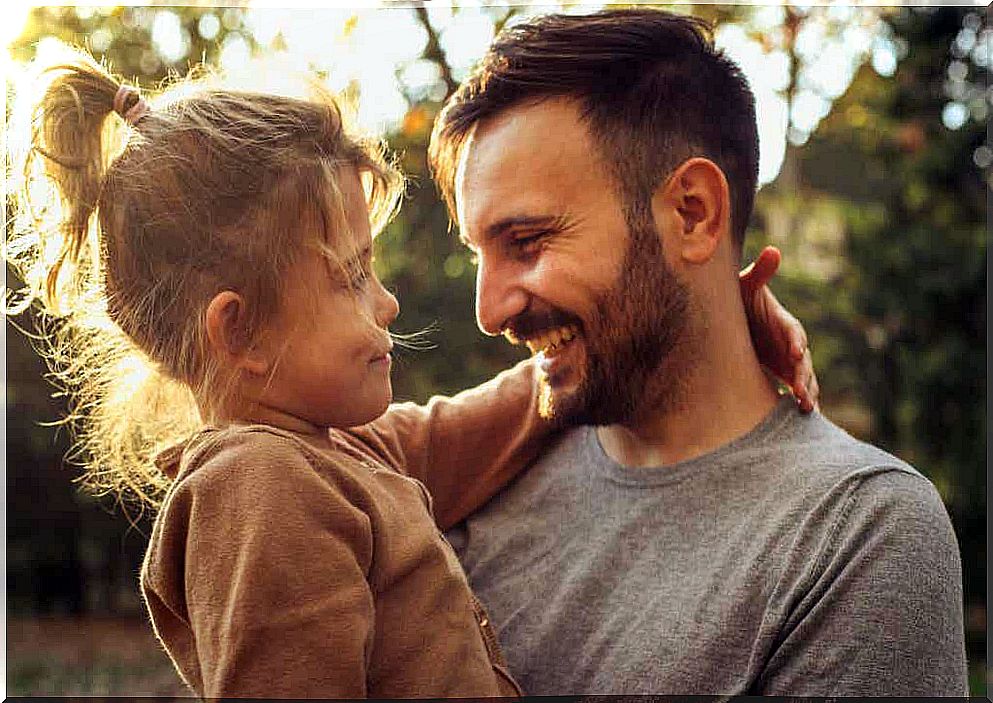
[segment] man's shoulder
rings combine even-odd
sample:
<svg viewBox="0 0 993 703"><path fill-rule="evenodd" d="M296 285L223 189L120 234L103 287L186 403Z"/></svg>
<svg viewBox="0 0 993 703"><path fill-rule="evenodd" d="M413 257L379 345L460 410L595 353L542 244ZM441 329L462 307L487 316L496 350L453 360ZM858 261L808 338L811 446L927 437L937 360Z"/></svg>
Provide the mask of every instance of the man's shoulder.
<svg viewBox="0 0 993 703"><path fill-rule="evenodd" d="M778 432L772 435L766 450L774 454L783 471L817 483L832 482L842 479L858 479L882 473L892 473L904 476L912 482L927 480L918 470L906 461L881 448L854 437L818 411L806 416L796 415L783 424Z"/></svg>
<svg viewBox="0 0 993 703"><path fill-rule="evenodd" d="M819 414L788 421L781 434L786 453L779 484L770 485L766 507L773 533L780 536L777 567L770 567L783 608L782 632L806 633L778 650L771 662L763 694L815 692L827 680L837 696L882 690L941 691L945 694L960 691L964 677L961 619L961 567L957 540L942 498L933 483L907 462L882 449L856 439ZM884 685L872 677L874 670L892 672ZM806 658L816 651L816 663Z"/></svg>
<svg viewBox="0 0 993 703"><path fill-rule="evenodd" d="M818 412L807 416L793 418L783 426L778 443L772 442L766 450L777 458L773 461L776 485L769 487L785 505L792 504L795 508L802 504L808 514L837 511L849 521L863 519L868 522L947 522L948 518L940 495L933 483L917 469L906 461L878 447L855 438Z"/></svg>
<svg viewBox="0 0 993 703"><path fill-rule="evenodd" d="M862 554L880 569L903 571L922 568L926 564L950 583L955 582L958 566L958 548L951 522L938 489L927 477L904 460L876 446L857 439L818 413L788 418L764 448L774 468L761 475L766 482L751 486L759 496L753 507L773 532L787 525L788 552L803 571L812 577L826 573L840 573Z"/></svg>

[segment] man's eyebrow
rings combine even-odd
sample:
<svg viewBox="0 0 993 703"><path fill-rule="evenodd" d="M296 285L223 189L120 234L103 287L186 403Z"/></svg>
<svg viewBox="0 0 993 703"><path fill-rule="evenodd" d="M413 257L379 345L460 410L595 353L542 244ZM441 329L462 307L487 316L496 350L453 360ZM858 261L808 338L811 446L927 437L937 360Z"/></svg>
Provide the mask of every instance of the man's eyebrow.
<svg viewBox="0 0 993 703"><path fill-rule="evenodd" d="M511 230L520 229L553 228L559 229L565 226L565 218L557 215L544 215L540 216L518 215L503 218L487 226L483 233L483 239L487 240L496 238ZM471 249L474 245L460 231L459 240Z"/></svg>

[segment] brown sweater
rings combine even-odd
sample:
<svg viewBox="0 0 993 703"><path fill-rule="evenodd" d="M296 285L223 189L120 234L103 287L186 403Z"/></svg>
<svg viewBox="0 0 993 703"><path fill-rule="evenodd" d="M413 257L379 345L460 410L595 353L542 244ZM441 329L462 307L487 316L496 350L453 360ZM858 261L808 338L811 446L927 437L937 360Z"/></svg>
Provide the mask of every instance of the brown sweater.
<svg viewBox="0 0 993 703"><path fill-rule="evenodd" d="M154 527L140 582L154 627L185 681L202 697L466 697L520 694L506 670L484 611L471 592L456 557L440 532L481 505L533 458L551 428L537 418L534 365L524 362L482 386L452 398L435 398L425 406L398 404L369 426L319 435L301 435L261 425L208 429L160 456L159 465L176 477Z"/></svg>

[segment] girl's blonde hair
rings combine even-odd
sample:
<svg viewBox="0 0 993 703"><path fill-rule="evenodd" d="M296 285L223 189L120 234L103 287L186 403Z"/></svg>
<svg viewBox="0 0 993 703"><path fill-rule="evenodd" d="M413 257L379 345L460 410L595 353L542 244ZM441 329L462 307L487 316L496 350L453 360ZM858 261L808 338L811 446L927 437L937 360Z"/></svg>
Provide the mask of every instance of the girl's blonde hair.
<svg viewBox="0 0 993 703"><path fill-rule="evenodd" d="M130 493L156 505L170 481L152 463L158 451L192 433L201 423L195 398L218 391L218 371L208 352L203 319L209 301L221 290L235 290L246 300L249 312L239 340L247 349L279 309L286 270L307 246L326 248L327 235L307 223L323 223L325 230L342 224L343 210L335 178L342 166L356 167L365 176L374 232L395 212L403 181L378 142L355 139L345 132L341 113L332 96L314 86L308 100L220 89L187 79L165 90L133 127L113 110L122 83L84 52L73 50L71 61L45 69L41 96L31 111L29 135L25 136L12 175L21 179L11 203L16 216L4 253L25 284L14 301L8 291L8 315L37 303L44 328L42 337L54 378L73 398L70 418L86 470L83 484L98 492ZM125 114L140 98L132 91L122 107Z"/></svg>

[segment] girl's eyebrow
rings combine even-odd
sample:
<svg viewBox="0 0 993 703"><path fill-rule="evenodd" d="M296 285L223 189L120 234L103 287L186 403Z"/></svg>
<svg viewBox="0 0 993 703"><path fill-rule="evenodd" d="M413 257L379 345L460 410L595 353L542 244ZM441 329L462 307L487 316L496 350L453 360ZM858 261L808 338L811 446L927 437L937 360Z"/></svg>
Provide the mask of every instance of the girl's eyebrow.
<svg viewBox="0 0 993 703"><path fill-rule="evenodd" d="M370 244L360 251L344 262L346 267L351 267L357 264L360 264L367 260L371 257L372 249L372 245Z"/></svg>

